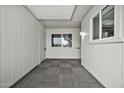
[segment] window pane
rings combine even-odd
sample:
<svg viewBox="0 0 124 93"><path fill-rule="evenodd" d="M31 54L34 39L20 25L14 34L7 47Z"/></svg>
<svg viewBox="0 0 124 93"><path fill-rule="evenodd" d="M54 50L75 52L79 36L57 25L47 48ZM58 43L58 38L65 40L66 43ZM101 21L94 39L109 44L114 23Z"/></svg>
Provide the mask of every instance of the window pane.
<svg viewBox="0 0 124 93"><path fill-rule="evenodd" d="M114 6L110 5L109 7L109 5L105 7L102 11L102 38L110 37L114 36Z"/></svg>
<svg viewBox="0 0 124 93"><path fill-rule="evenodd" d="M61 47L61 34L52 34L52 45L50 46L55 47Z"/></svg>
<svg viewBox="0 0 124 93"><path fill-rule="evenodd" d="M72 34L63 34L62 37L62 46L65 47L72 47Z"/></svg>
<svg viewBox="0 0 124 93"><path fill-rule="evenodd" d="M99 39L99 14L93 18L93 41L95 39Z"/></svg>

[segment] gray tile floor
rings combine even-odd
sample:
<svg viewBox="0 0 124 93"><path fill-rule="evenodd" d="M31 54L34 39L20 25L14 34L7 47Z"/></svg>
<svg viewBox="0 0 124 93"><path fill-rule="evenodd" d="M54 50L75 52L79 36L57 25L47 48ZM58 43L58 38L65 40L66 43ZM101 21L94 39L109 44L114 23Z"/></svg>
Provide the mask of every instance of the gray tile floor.
<svg viewBox="0 0 124 93"><path fill-rule="evenodd" d="M18 83L14 85L14 88L103 88L103 86L89 73L81 66L80 61L81 60L54 60L50 59L52 60L47 60L43 63L40 65L26 76L23 80L19 81Z"/></svg>

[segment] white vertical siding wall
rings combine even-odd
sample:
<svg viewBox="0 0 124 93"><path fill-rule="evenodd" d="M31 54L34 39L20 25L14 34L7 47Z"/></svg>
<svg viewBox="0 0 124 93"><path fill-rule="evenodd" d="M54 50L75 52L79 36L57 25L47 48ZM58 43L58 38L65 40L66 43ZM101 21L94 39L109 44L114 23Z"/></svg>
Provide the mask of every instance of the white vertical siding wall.
<svg viewBox="0 0 124 93"><path fill-rule="evenodd" d="M122 50L121 56L122 54L122 66L121 64L122 68L121 71L122 69L122 83L121 81L123 89L124 87L124 4L121 8L121 23L122 21L121 26L121 30L123 38L122 48L121 52Z"/></svg>
<svg viewBox="0 0 124 93"><path fill-rule="evenodd" d="M45 52L46 44L46 32L44 26L40 26L42 27L40 33L40 41L41 39L40 44L40 62L43 62L46 58L46 50Z"/></svg>
<svg viewBox="0 0 124 93"><path fill-rule="evenodd" d="M2 20L1 22L2 18L2 14L1 11L2 13L1 9L1 5L0 8L0 87L2 87Z"/></svg>
<svg viewBox="0 0 124 93"><path fill-rule="evenodd" d="M121 82L123 89L124 87L124 43L122 43L122 51L121 49L122 53L121 56L122 54L122 66L121 64L122 68L121 66L122 70L121 68L122 74L122 82Z"/></svg>
<svg viewBox="0 0 124 93"><path fill-rule="evenodd" d="M86 32L87 34L84 39L82 37L81 42L81 51L82 57L81 55L82 62L81 62L84 67L91 73L106 87L124 87L124 52L121 51L124 51L124 44L122 43L115 43L117 42L111 43L90 43L90 39L91 23L91 17L96 11L100 11L98 10L103 6L94 6L92 9L83 20L82 23L82 31ZM118 32L119 30L120 24L119 27L115 25ZM123 7L122 11L124 9Z"/></svg>
<svg viewBox="0 0 124 93"><path fill-rule="evenodd" d="M3 58L2 67L3 73L4 74L0 75L0 80L2 75L2 87L8 87L13 84L28 72L38 64L40 63L40 30L41 32L40 24L23 6L1 6L0 9L1 10L2 10L2 29L3 37L2 35L3 49ZM1 22L0 24L0 29L1 27ZM1 11L0 11L0 15L1 15ZM0 65L1 67L1 62ZM0 19L1 21L1 17ZM1 35L1 31L0 34ZM1 45L1 41L0 44ZM1 36L0 37L1 39ZM1 50L1 47L0 48Z"/></svg>

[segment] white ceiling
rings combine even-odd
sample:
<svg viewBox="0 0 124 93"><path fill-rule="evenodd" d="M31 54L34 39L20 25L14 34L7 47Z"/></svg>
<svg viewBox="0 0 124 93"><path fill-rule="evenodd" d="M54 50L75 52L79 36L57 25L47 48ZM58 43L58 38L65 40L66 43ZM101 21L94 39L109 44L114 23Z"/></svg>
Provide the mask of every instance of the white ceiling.
<svg viewBox="0 0 124 93"><path fill-rule="evenodd" d="M66 6L68 5L31 5L29 6L28 6L31 10L36 16L38 19L70 19L73 12L74 6L75 5Z"/></svg>
<svg viewBox="0 0 124 93"><path fill-rule="evenodd" d="M76 10L72 19L72 21L81 21L84 16L86 15L89 10L89 8L90 10L92 6L90 5L77 5L77 6Z"/></svg>
<svg viewBox="0 0 124 93"><path fill-rule="evenodd" d="M50 21L52 22L48 21L43 22L43 24L48 28L80 28L81 24L80 25L80 21Z"/></svg>
<svg viewBox="0 0 124 93"><path fill-rule="evenodd" d="M62 27L68 28L66 27L70 28L72 27L75 28L79 28L80 26L80 22L82 19L87 13L92 6L90 5L29 5L27 6L39 21L40 19L42 22L46 27L47 28L64 28Z"/></svg>

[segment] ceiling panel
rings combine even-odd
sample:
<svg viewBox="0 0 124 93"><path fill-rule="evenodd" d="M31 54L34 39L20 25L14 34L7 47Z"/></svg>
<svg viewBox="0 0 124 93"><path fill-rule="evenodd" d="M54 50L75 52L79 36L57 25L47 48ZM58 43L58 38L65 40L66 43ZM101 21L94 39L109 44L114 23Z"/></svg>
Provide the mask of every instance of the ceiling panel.
<svg viewBox="0 0 124 93"><path fill-rule="evenodd" d="M43 24L44 24L46 28L80 28L81 26L81 25L80 21L51 21L53 22L48 21L47 22L43 22Z"/></svg>
<svg viewBox="0 0 124 93"><path fill-rule="evenodd" d="M75 6L73 5L29 5L28 7L34 14L38 19L70 19L71 17Z"/></svg>
<svg viewBox="0 0 124 93"><path fill-rule="evenodd" d="M91 10L92 5L78 5L72 19L74 21L81 21L84 16L86 15L89 10L90 8Z"/></svg>

